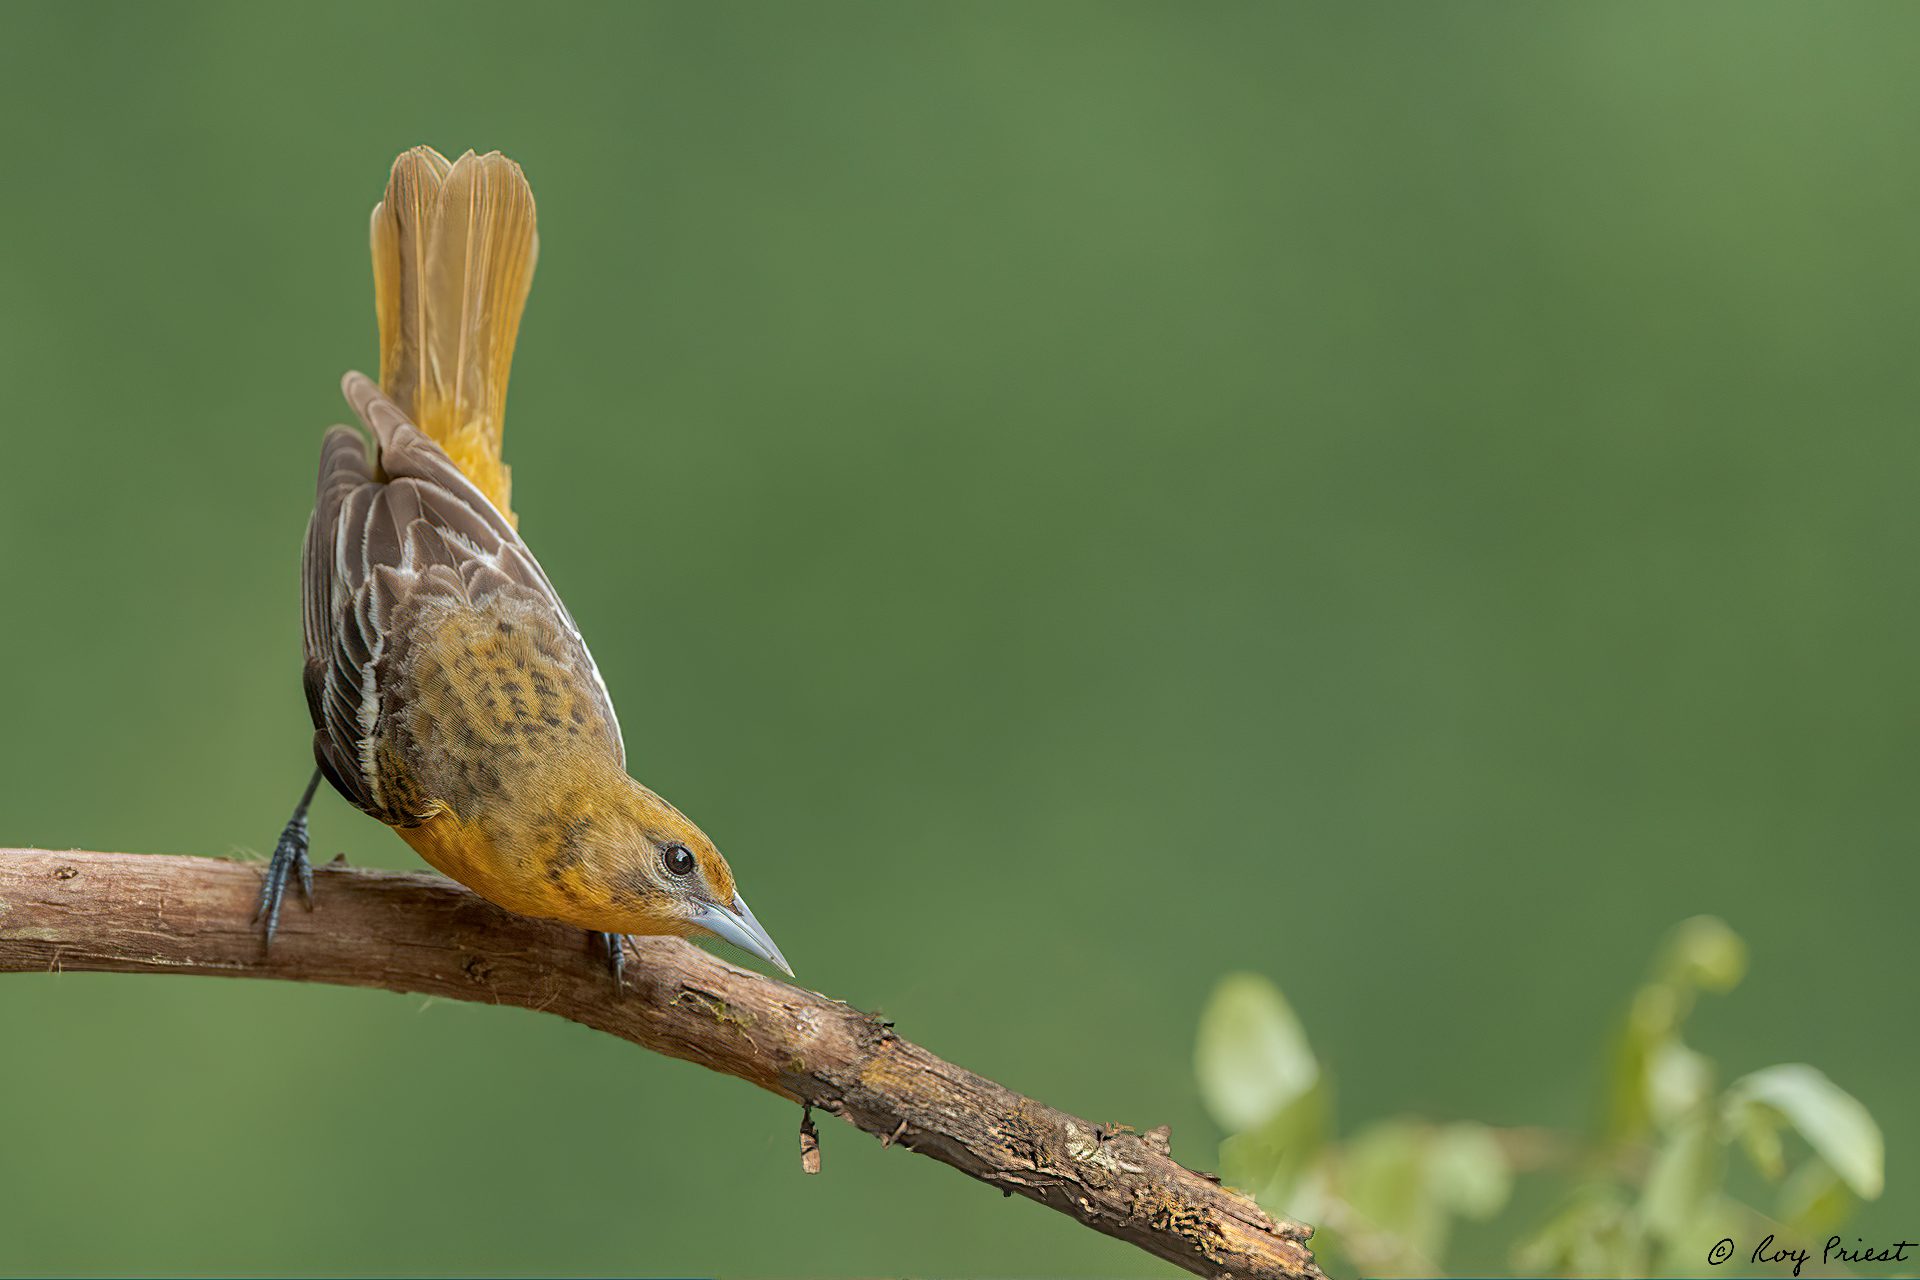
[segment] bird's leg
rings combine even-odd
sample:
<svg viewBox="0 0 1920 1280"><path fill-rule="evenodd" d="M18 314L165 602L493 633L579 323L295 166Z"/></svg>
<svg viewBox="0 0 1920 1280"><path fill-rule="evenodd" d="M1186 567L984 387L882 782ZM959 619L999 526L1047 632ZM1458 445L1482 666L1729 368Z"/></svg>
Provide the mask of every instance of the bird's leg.
<svg viewBox="0 0 1920 1280"><path fill-rule="evenodd" d="M624 990L625 935L614 933L594 931L592 936L600 941L605 948L607 962L617 991Z"/></svg>
<svg viewBox="0 0 1920 1280"><path fill-rule="evenodd" d="M303 898L308 910L312 909L312 871L308 856L308 812L322 775L316 769L279 839L267 869L254 918L255 924L265 919L265 944L270 947L274 936L289 875L297 872Z"/></svg>

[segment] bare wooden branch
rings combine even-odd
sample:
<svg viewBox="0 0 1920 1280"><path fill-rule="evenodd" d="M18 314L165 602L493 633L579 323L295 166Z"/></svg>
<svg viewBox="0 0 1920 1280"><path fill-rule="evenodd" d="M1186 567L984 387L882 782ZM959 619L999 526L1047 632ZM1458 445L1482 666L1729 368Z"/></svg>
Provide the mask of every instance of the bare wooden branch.
<svg viewBox="0 0 1920 1280"><path fill-rule="evenodd" d="M884 1142L926 1155L1007 1192L1026 1196L1199 1275L1320 1280L1305 1226L1269 1217L1251 1201L1170 1159L1163 1130L1143 1134L1079 1119L954 1065L895 1034L890 1023L823 996L737 967L679 939L642 939L623 992L615 994L603 957L578 929L509 915L442 877L326 866L316 873L317 911L287 910L270 955L250 921L262 867L208 858L0 849L0 971L76 970L237 976L373 987L542 1010L743 1080L806 1106L837 1115Z"/></svg>

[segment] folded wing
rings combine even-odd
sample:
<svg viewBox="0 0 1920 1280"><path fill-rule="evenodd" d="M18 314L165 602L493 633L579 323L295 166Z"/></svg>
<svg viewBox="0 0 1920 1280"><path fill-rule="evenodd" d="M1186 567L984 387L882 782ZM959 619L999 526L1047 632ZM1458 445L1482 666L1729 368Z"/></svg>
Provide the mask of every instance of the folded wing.
<svg viewBox="0 0 1920 1280"><path fill-rule="evenodd" d="M369 379L350 373L342 385L349 401L378 444L371 456L361 434L346 426L333 427L323 440L316 504L308 529L303 560L305 688L315 728L315 758L334 786L356 806L391 825L410 826L425 820L451 802L441 783L447 744L423 740L433 721L403 716L407 680L420 678L413 654L430 652L422 629L483 615L533 621L550 640L554 676L576 686L593 713L582 717L587 730L624 765L624 750L610 697L575 624L532 554L511 525L436 443L418 430ZM421 762L443 761L438 771Z"/></svg>

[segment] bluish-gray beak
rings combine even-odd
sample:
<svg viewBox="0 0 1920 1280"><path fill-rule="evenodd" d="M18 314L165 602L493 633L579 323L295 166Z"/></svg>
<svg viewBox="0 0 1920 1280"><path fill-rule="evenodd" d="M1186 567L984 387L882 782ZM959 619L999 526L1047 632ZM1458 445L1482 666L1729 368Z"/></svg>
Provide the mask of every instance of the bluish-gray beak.
<svg viewBox="0 0 1920 1280"><path fill-rule="evenodd" d="M695 919L698 925L713 935L773 964L790 976L794 974L783 955L740 896L736 893L730 908L716 905L704 907Z"/></svg>

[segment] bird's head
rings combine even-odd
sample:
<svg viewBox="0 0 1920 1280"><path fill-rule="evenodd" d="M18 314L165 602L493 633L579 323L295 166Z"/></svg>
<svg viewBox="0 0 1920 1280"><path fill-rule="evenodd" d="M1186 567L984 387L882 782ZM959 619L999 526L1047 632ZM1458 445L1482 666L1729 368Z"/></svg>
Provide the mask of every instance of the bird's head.
<svg viewBox="0 0 1920 1280"><path fill-rule="evenodd" d="M664 799L635 782L617 867L613 897L633 909L634 921L619 932L715 936L773 964L791 976L793 970L740 896L728 863L705 833Z"/></svg>

